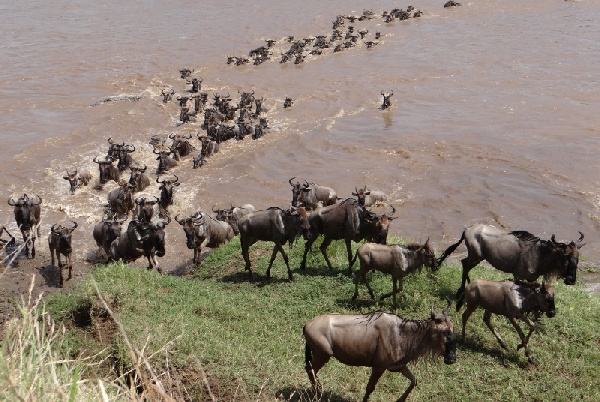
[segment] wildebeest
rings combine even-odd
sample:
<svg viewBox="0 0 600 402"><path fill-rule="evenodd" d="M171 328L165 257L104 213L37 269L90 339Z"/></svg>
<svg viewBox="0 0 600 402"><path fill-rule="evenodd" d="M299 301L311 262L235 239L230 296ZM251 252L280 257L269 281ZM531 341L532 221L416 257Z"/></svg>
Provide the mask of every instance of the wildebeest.
<svg viewBox="0 0 600 402"><path fill-rule="evenodd" d="M293 103L293 99L288 97L286 97L284 101L284 105L283 106L284 108L288 108L292 107Z"/></svg>
<svg viewBox="0 0 600 402"><path fill-rule="evenodd" d="M159 273L163 273L156 258L161 257L165 255L165 238L164 227L170 223L170 216L166 222L152 223L141 223L134 220L130 221L127 231L113 241L110 248L110 258L115 261L122 260L126 262L132 262L145 255L149 263L148 270L156 268Z"/></svg>
<svg viewBox="0 0 600 402"><path fill-rule="evenodd" d="M169 156L173 151L157 151L155 148L152 152L158 155L157 160L159 161L157 169L157 174L161 174L178 165L178 161Z"/></svg>
<svg viewBox="0 0 600 402"><path fill-rule="evenodd" d="M539 312L545 312L550 319L555 316L554 292L550 283L546 282L541 285L536 282L513 281L509 280L497 282L481 279L477 279L467 285L465 291L466 309L462 316L462 338L464 343L466 323L471 314L479 307L485 310L483 320L498 341L502 348L507 349L506 345L492 325L490 320L492 314L502 315L507 317L518 333L522 343L517 346L517 350L523 347L529 362L533 362L528 346L528 342L536 326L526 314L534 313L537 319ZM529 327L529 331L526 337L517 321L519 319L523 320Z"/></svg>
<svg viewBox="0 0 600 402"><path fill-rule="evenodd" d="M114 142L111 137L107 139L110 145L107 155L108 156L114 159L118 159L117 167L119 171L129 168L132 163L133 165L133 159L130 154L135 151L135 146L123 142L120 144Z"/></svg>
<svg viewBox="0 0 600 402"><path fill-rule="evenodd" d="M386 109L390 107L391 105L391 101L390 99L393 95L393 91L388 92L390 93L386 93L383 91L381 91L381 95L383 96L383 100L382 102L381 109Z"/></svg>
<svg viewBox="0 0 600 402"><path fill-rule="evenodd" d="M367 401L384 371L399 372L410 380L410 385L397 401L405 401L410 392L417 384L417 380L408 368L408 363L415 362L422 357L444 356L444 363L453 364L456 360L456 345L453 325L449 319L449 306L440 314L435 314L432 306L429 320L413 320L382 312L358 315L334 314L326 314L315 317L304 326L303 333L306 340L305 355L305 368L318 400L321 396L321 390L316 377L319 370L333 357L343 364L351 366L363 366L372 368L363 402Z"/></svg>
<svg viewBox="0 0 600 402"><path fill-rule="evenodd" d="M161 94L163 97L163 103L166 103L172 100L175 92L172 88L168 88L170 89L163 89L161 93Z"/></svg>
<svg viewBox="0 0 600 402"><path fill-rule="evenodd" d="M201 89L201 83L203 82L202 78L198 79L199 78L194 78L190 81L187 81L187 83L192 85L190 92L195 93L199 92Z"/></svg>
<svg viewBox="0 0 600 402"><path fill-rule="evenodd" d="M35 258L35 239L40 236L40 219L42 198L36 195L34 200L25 194L16 201L11 197L9 197L8 202L9 205L14 206L14 214L16 222L21 231L25 245L26 254L28 258ZM31 243L31 250L29 246Z"/></svg>
<svg viewBox="0 0 600 402"><path fill-rule="evenodd" d="M359 189L355 187L355 192L352 192L352 195L356 197L360 205L367 207L373 206L378 203L383 203L387 201L387 195L381 191L371 190L367 190L366 186L363 188Z"/></svg>
<svg viewBox="0 0 600 402"><path fill-rule="evenodd" d="M112 242L116 239L121 235L122 225L125 221L118 221L110 219L104 219L93 227L93 237L96 243L101 250L103 250L108 259L107 262L110 260L110 249Z"/></svg>
<svg viewBox="0 0 600 402"><path fill-rule="evenodd" d="M69 272L67 279L68 280L72 278L72 248L71 244L72 236L72 232L77 228L78 224L73 221L73 226L69 228L54 224L51 229L48 239L49 248L51 256L51 266L55 267L55 252L57 260L60 274L59 277L59 287L63 288L63 272L62 274L63 265L61 262L61 253L65 258L65 265Z"/></svg>
<svg viewBox="0 0 600 402"><path fill-rule="evenodd" d="M337 193L331 188L313 183L305 182L303 186L300 189L298 197L298 204L308 209L314 210L321 206L327 206L335 204L337 201Z"/></svg>
<svg viewBox="0 0 600 402"><path fill-rule="evenodd" d="M195 216L195 221L200 227L199 232L206 240L206 246L212 248L216 248L224 244L228 241L235 237L235 233L230 225L226 222L216 220L209 215L200 211Z"/></svg>
<svg viewBox="0 0 600 402"><path fill-rule="evenodd" d="M99 180L100 184L106 184L110 179L118 183L119 182L121 173L113 164L114 159L108 155L104 160L97 160L97 157L92 160L99 165Z"/></svg>
<svg viewBox="0 0 600 402"><path fill-rule="evenodd" d="M348 271L351 272L353 257L351 247L351 241L357 242L364 239L370 242L385 244L390 222L394 219L391 215L396 211L393 207L390 215L385 214L379 215L369 211L359 205L357 200L349 198L337 204L331 205L311 213L308 219L310 227L300 268L305 270L307 254L315 240L322 234L324 238L319 248L324 257L329 269L333 269L327 255L327 249L332 240L345 240L348 257Z"/></svg>
<svg viewBox="0 0 600 402"><path fill-rule="evenodd" d="M159 185L159 189L161 193L159 201L159 216L163 217L167 214L167 210L168 206L172 205L173 201L174 187L181 185L178 181L178 176L174 175L175 179L164 179L159 181L159 177L156 178L156 181Z"/></svg>
<svg viewBox="0 0 600 402"><path fill-rule="evenodd" d="M239 229L238 224L240 219L244 216L250 213L255 212L255 207L251 204L244 204L239 207L233 207L233 204L230 208L224 209L215 209L213 205L212 211L216 214L215 219L226 222L231 226L235 234L235 235L239 234Z"/></svg>
<svg viewBox="0 0 600 402"><path fill-rule="evenodd" d="M276 207L272 207L266 210L257 211L244 216L239 221L238 225L240 233L240 240L243 257L246 263L245 269L249 271L250 277L252 279L252 272L249 254L249 248L255 243L260 240L273 242L274 246L266 275L270 279L270 271L278 250L281 254L287 267L289 280L293 280L293 274L290 268L287 255L282 246L287 243L291 243L302 234L306 237L309 228L306 211L302 208L291 208L286 210Z"/></svg>
<svg viewBox="0 0 600 402"><path fill-rule="evenodd" d="M128 215L130 211L134 208L133 195L132 191L133 187L130 183L124 181L118 184L120 186L112 190L108 194L108 203L110 210L114 214L119 217Z"/></svg>
<svg viewBox="0 0 600 402"><path fill-rule="evenodd" d="M396 298L397 292L402 291L403 283L403 277L420 269L424 266L434 271L437 270L437 261L433 250L429 244L429 239L423 244L409 244L405 246L397 245L384 245L373 243L366 243L362 245L357 249L357 253L360 263L360 267L354 278L355 286L355 292L351 300L356 300L358 293L358 283L360 278L362 278L367 288L372 299L374 298L374 293L368 282L367 273L372 270L377 270L391 275L393 282L393 292L381 296L382 299L393 295L393 308L397 309Z"/></svg>
<svg viewBox="0 0 600 402"><path fill-rule="evenodd" d="M182 157L190 155L194 148L188 140L192 137L191 133L187 138L180 134L173 134L168 136L173 141L170 149L173 154L174 159L178 161Z"/></svg>
<svg viewBox="0 0 600 402"><path fill-rule="evenodd" d="M476 224L464 230L458 242L450 246L437 261L439 266L464 240L469 255L461 260L462 266L462 283L455 297L460 300L466 284L469 280L469 271L482 261L486 260L495 268L504 272L512 273L516 279L528 281L535 281L542 275L545 282L551 282L554 276L563 278L566 285L575 285L579 253L578 249L582 247L583 234L579 232L581 236L576 242L565 243L556 241L553 234L550 240L543 240L525 231L511 231L484 224ZM460 301L457 305L457 312L461 305Z"/></svg>
<svg viewBox="0 0 600 402"><path fill-rule="evenodd" d="M184 79L190 76L195 70L193 69L191 70L187 68L184 68L179 70L181 79Z"/></svg>
<svg viewBox="0 0 600 402"><path fill-rule="evenodd" d="M451 0L449 1L448 1L444 4L444 8L457 6L461 6L461 3Z"/></svg>
<svg viewBox="0 0 600 402"><path fill-rule="evenodd" d="M134 201L136 205L135 210L133 215L136 220L143 223L149 223L154 215L154 205L158 203L159 200L156 196L154 201L149 200L145 197L137 197Z"/></svg>
<svg viewBox="0 0 600 402"><path fill-rule="evenodd" d="M132 190L134 192L139 192L143 190L150 185L150 178L145 174L147 167L145 164L143 168L141 168L132 166L130 167L131 171L129 182L133 187Z"/></svg>
<svg viewBox="0 0 600 402"><path fill-rule="evenodd" d="M87 186L91 179L91 175L87 169L82 168L80 169L76 169L72 171L66 170L66 174L63 178L69 181L71 194L74 194L76 189L82 186Z"/></svg>
<svg viewBox="0 0 600 402"><path fill-rule="evenodd" d="M193 261L194 264L200 264L201 250L201 246L205 239L204 234L200 231L204 229L201 225L201 222L197 221L199 215L197 214L190 217L182 219L178 219L179 214L175 216L175 221L181 225L185 233L186 237L186 245L188 249L194 249Z"/></svg>

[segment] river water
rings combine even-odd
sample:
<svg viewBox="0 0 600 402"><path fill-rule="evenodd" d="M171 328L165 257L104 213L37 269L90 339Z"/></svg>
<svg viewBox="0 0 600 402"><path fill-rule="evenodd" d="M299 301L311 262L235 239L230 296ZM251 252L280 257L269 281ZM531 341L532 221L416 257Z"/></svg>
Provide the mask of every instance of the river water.
<svg viewBox="0 0 600 402"><path fill-rule="evenodd" d="M158 165L148 140L154 135L185 134L202 132L199 121L180 125L178 102L162 103L161 91L169 87L182 96L192 87L180 76L179 69L192 68L212 102L214 94L230 94L235 103L245 90L265 99L270 130L261 140L228 141L201 169L192 169L192 158L186 158L172 172L180 178L172 213L186 214L217 205L252 203L258 208L289 205L291 194L288 180L294 176L334 188L340 197L348 197L357 186L385 191L396 211L391 231L409 240L430 240L439 252L458 239L464 227L479 221L531 232L542 238L577 239L582 231L588 244L580 251L587 260L600 261L600 107L598 66L600 62L600 1L510 0L473 1L454 8L443 8L443 1L383 2L347 1L152 1L106 2L25 0L1 5L3 39L0 45L1 184L5 198L34 193L43 198L43 234L54 222L76 220L81 227L74 241L80 258L92 247L91 226L101 218L107 192L116 186L112 183L96 189L98 169L92 158L105 156L109 138L136 146L133 158L153 171ZM365 41L381 35L376 46L369 48L363 43L338 53L326 48L321 55L308 56L302 64L280 63L281 53L289 49L288 35L297 39L330 34L337 15L361 15L365 9L373 12L377 18L342 25L368 30ZM265 39L275 39L272 60L258 65L228 65L226 56L247 56L250 50L266 44ZM70 196L63 172L82 166L94 173L93 183ZM425 13L421 17L385 23L381 13L411 5ZM0 223L17 232L11 209L6 203L0 204ZM185 243L179 225L169 225L168 242ZM381 110L382 92L393 90L392 108ZM282 108L285 97L293 98L293 108ZM155 184L145 193L158 194Z"/></svg>

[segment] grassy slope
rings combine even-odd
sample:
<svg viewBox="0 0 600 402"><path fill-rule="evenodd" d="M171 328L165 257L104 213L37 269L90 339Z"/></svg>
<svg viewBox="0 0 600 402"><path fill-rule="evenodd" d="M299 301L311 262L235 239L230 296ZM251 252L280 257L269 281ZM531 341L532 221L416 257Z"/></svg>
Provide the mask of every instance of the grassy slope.
<svg viewBox="0 0 600 402"><path fill-rule="evenodd" d="M239 240L235 240L209 255L192 278L167 277L118 264L94 269L94 279L122 322L132 343L141 350L148 340L147 356L168 344L168 359L164 350L152 359L156 366L192 367L199 360L203 365L214 393L220 400L310 400L309 383L304 367L303 325L316 315L331 312L357 313L378 310L391 311L391 299L372 301L361 283L358 301L350 302L355 287L345 271L346 259L343 242L334 242L329 253L336 270L328 271L316 244L309 256L306 272L298 269L304 242L298 242L289 254L296 281L289 282L281 255L276 258L271 280L264 278L271 248L269 243L261 243L251 249L255 281L249 282L240 253ZM411 394L410 400L544 400L600 400L600 376L596 367L600 359L600 299L578 288L555 283L557 316L552 319L545 318L529 343L536 365L529 365L523 351L517 351L518 335L504 318L497 317L492 320L510 349L502 350L481 319L483 314L477 311L468 322L466 342L458 344L456 365L444 365L442 359L410 367L420 383ZM445 299L453 296L460 282L459 267L444 265L437 273L424 272L406 278L403 290L398 299L398 314L408 318L426 318L433 303L438 311L446 306ZM325 391L323 400L341 401L362 399L370 369L344 366L332 360L318 374ZM92 286L87 282L77 294L57 295L48 304L55 317L69 319L80 304L98 305ZM372 401L396 400L408 385L408 380L396 373L385 373L371 397ZM371 272L371 284L377 296L391 290L391 278ZM478 266L471 274L472 278L505 279L506 274ZM69 343L74 355L83 344L79 332ZM460 337L460 314L452 309L455 330ZM88 350L92 338L89 326L83 334ZM196 400L203 398L202 387L197 384L194 390Z"/></svg>

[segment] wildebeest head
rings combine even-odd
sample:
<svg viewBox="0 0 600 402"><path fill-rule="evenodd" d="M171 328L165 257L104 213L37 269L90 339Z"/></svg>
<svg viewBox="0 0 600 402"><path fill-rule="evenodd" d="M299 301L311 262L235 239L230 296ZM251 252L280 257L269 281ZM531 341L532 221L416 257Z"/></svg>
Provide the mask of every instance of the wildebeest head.
<svg viewBox="0 0 600 402"><path fill-rule="evenodd" d="M551 237L551 243L553 251L558 254L561 261L564 266L564 283L567 285L574 285L576 281L577 267L579 259L579 249L586 244L585 243L581 243L584 237L583 233L579 232L581 237L576 241L578 242L572 241L568 243L557 242L554 233Z"/></svg>
<svg viewBox="0 0 600 402"><path fill-rule="evenodd" d="M352 195L356 197L358 202L360 206L365 206L365 204L366 196L370 194L365 185L364 190L363 188L359 189L355 186L355 192L352 192Z"/></svg>
<svg viewBox="0 0 600 402"><path fill-rule="evenodd" d="M435 272L438 268L437 260L435 256L435 253L429 243L429 237L425 243L417 248L416 251L420 258L423 263L423 265L429 268Z"/></svg>
<svg viewBox="0 0 600 402"><path fill-rule="evenodd" d="M298 236L302 235L305 240L310 236L310 225L308 219L308 215L305 209L302 207L297 208L292 207L284 211L284 224L286 241L292 243Z"/></svg>
<svg viewBox="0 0 600 402"><path fill-rule="evenodd" d="M142 183L143 176L147 169L148 168L145 164L143 168L135 167L130 167L131 171L129 182L133 187L133 191L140 191L144 189L145 188L144 183Z"/></svg>
<svg viewBox="0 0 600 402"><path fill-rule="evenodd" d="M16 221L24 235L27 235L31 229L33 220L35 223L39 222L40 207L39 206L42 202L42 198L36 195L34 200L25 194L16 201L11 196L8 200L8 204L14 207L14 213Z"/></svg>
<svg viewBox="0 0 600 402"><path fill-rule="evenodd" d="M383 92L385 91L381 91L381 95L383 96L383 100L382 104L381 109L386 109L390 107L391 106L391 102L390 99L393 95L393 91L392 90L388 93Z"/></svg>
<svg viewBox="0 0 600 402"><path fill-rule="evenodd" d="M205 239L204 224L203 220L202 213L198 212L198 213L190 217L183 219L179 220L177 214L174 219L181 225L185 233L186 237L186 245L188 249L195 249L200 246Z"/></svg>
<svg viewBox="0 0 600 402"><path fill-rule="evenodd" d="M153 244L156 251L156 255L159 257L163 257L165 254L165 227L169 224L171 220L167 214L167 221L162 221L154 225L154 230L152 231L154 239Z"/></svg>
<svg viewBox="0 0 600 402"><path fill-rule="evenodd" d="M431 341L436 345L432 349L433 352L443 354L445 364L452 364L456 362L456 337L455 337L453 325L450 320L449 312L451 303L449 301L447 307L439 314L435 314L433 305L431 309L431 316L430 318L433 326L431 330Z"/></svg>
<svg viewBox="0 0 600 402"><path fill-rule="evenodd" d="M51 235L57 239L56 245L56 249L65 254L70 254L72 251L71 242L72 236L72 232L77 228L78 224L73 220L73 227L69 228L64 227L61 225L54 224L51 228Z"/></svg>
<svg viewBox="0 0 600 402"><path fill-rule="evenodd" d="M71 194L74 194L76 189L78 185L77 169L70 172L67 168L66 173L66 175L62 177L64 178L64 179L69 181Z"/></svg>
<svg viewBox="0 0 600 402"><path fill-rule="evenodd" d="M170 157L170 154L174 152L170 150L166 151L157 151L156 149L152 151L159 156L155 159L159 161L157 172L162 173L169 170L169 169L174 166L178 164L174 159Z"/></svg>

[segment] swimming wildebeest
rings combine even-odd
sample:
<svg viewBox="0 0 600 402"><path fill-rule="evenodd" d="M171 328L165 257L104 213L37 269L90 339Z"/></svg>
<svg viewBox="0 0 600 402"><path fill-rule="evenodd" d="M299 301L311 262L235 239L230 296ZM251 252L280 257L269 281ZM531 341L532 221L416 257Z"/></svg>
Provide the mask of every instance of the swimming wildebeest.
<svg viewBox="0 0 600 402"><path fill-rule="evenodd" d="M440 314L435 314L432 306L430 318L426 320L413 320L382 312L376 312L361 315L325 314L316 317L304 326L303 333L306 340L305 356L306 370L317 399L321 399L321 388L318 384L316 376L319 370L333 357L342 363L351 366L363 366L372 368L363 402L367 401L384 371L399 372L410 380L410 385L397 401L405 401L410 392L417 384L417 380L408 368L408 363L415 362L422 357L444 356L444 363L453 364L456 360L456 350L454 329L449 316L449 306Z"/></svg>
<svg viewBox="0 0 600 402"><path fill-rule="evenodd" d="M159 216L162 217L166 216L168 206L172 205L173 201L174 187L179 186L181 183L178 182L178 175L173 175L175 179L164 179L159 181L159 177L156 178L156 181L159 185L159 189L161 193L159 201Z"/></svg>
<svg viewBox="0 0 600 402"><path fill-rule="evenodd" d="M123 216L128 216L129 212L134 208L133 195L132 191L133 187L129 182L122 181L124 182L119 183L119 187L112 190L108 193L108 205L112 213L119 217Z"/></svg>
<svg viewBox="0 0 600 402"><path fill-rule="evenodd" d="M381 91L381 95L383 96L383 101L381 107L381 109L386 109L390 107L391 106L391 102L390 99L393 95L393 91L388 92L390 93L386 93L383 91Z"/></svg>
<svg viewBox="0 0 600 402"><path fill-rule="evenodd" d="M355 186L355 192L352 192L352 195L356 197L360 205L367 207L373 206L377 203L383 203L387 201L387 195L380 191L371 190L367 190L366 186L363 188L359 189Z"/></svg>
<svg viewBox="0 0 600 402"><path fill-rule="evenodd" d="M150 178L145 174L147 167L145 164L143 168L141 168L132 166L130 167L131 171L129 182L133 187L132 192L138 192L143 190L150 185Z"/></svg>
<svg viewBox="0 0 600 402"><path fill-rule="evenodd" d="M502 315L507 317L518 333L522 343L518 345L517 349L523 348L530 363L533 362L528 346L528 342L536 326L526 314L533 313L537 319L540 312L545 312L550 319L555 316L554 292L550 283L525 282L508 280L497 282L481 279L477 279L467 285L465 291L466 309L462 316L462 338L464 343L466 323L471 314L479 307L485 310L483 320L498 341L502 348L507 349L506 345L492 325L490 320L492 314ZM519 319L523 320L530 328L526 337L517 321Z"/></svg>
<svg viewBox="0 0 600 402"><path fill-rule="evenodd" d="M63 288L63 265L61 261L61 253L65 258L65 265L69 272L67 280L72 279L72 248L71 244L72 236L72 232L78 227L77 223L73 221L73 226L69 228L54 224L51 229L48 239L49 248L51 256L51 266L55 267L55 252L57 260L60 274L59 277L59 287Z"/></svg>
<svg viewBox="0 0 600 402"><path fill-rule="evenodd" d="M106 156L104 160L97 160L97 157L92 160L99 165L99 180L100 184L106 184L110 179L118 183L119 182L121 173L113 164L114 159L110 156Z"/></svg>
<svg viewBox="0 0 600 402"><path fill-rule="evenodd" d="M108 257L107 262L110 261L110 248L113 241L118 238L121 234L122 225L125 220L121 221L112 220L112 219L105 218L100 222L93 226L93 237L100 250L103 250L105 255Z"/></svg>
<svg viewBox="0 0 600 402"><path fill-rule="evenodd" d="M437 261L439 266L464 240L469 255L461 260L462 266L462 283L456 294L457 301L457 312L461 305L461 296L464 292L466 282L470 282L469 271L482 261L486 260L495 268L505 272L513 274L515 279L527 281L535 281L542 275L545 282L551 282L554 277L563 278L566 285L575 285L579 253L578 249L582 247L583 234L579 232L581 236L576 242L572 241L568 243L557 242L553 234L550 240L542 240L525 231L511 231L484 224L476 224L464 230L458 242L450 246Z"/></svg>
<svg viewBox="0 0 600 402"><path fill-rule="evenodd" d="M14 214L16 222L21 231L24 242L27 257L35 258L35 239L40 236L40 218L42 198L36 195L34 200L25 194L16 201L11 196L8 200L8 204L14 207ZM29 246L31 243L31 250Z"/></svg>
<svg viewBox="0 0 600 402"><path fill-rule="evenodd" d="M327 249L332 240L345 240L348 257L348 272L351 273L353 258L351 247L351 241L359 242L364 239L370 242L385 244L387 240L387 236L390 222L394 219L391 215L396 211L393 207L390 215L385 214L379 215L369 211L359 205L357 200L349 198L340 203L325 207L310 214L308 221L310 227L308 236L306 240L302 263L299 269L305 269L307 254L315 240L322 234L324 238L319 248L324 257L329 269L333 269L327 254Z"/></svg>
<svg viewBox="0 0 600 402"><path fill-rule="evenodd" d="M303 234L305 238L309 227L306 212L303 208L291 208L286 210L276 207L272 207L266 210L258 211L246 215L240 219L238 225L240 233L240 240L243 257L246 263L245 269L249 271L250 277L252 279L252 272L249 254L249 248L255 243L260 240L273 242L274 246L266 275L270 279L270 271L278 250L281 254L287 267L289 280L293 280L293 274L290 268L287 255L282 247L287 243L292 243L298 237Z"/></svg>
<svg viewBox="0 0 600 402"><path fill-rule="evenodd" d="M286 97L284 101L284 105L282 106L285 108L289 108L293 106L293 99L288 97Z"/></svg>
<svg viewBox="0 0 600 402"><path fill-rule="evenodd" d="M384 245L373 243L366 243L362 245L357 249L357 253L360 263L360 267L354 278L355 284L355 292L351 300L356 300L358 293L358 284L360 277L364 281L372 299L374 299L374 293L368 282L367 273L372 270L377 270L387 274L391 274L393 282L393 292L381 296L382 301L385 297L393 296L393 308L397 309L396 298L396 293L402 291L403 283L403 277L420 269L424 266L434 271L437 270L437 261L433 250L429 244L429 239L423 245L419 244L410 244L406 246L396 245Z"/></svg>
<svg viewBox="0 0 600 402"><path fill-rule="evenodd" d="M178 165L178 161L173 158L169 156L172 152L171 150L167 151L158 151L155 149L152 151L159 156L155 159L159 161L157 169L157 174L161 174Z"/></svg>
<svg viewBox="0 0 600 402"><path fill-rule="evenodd" d="M63 178L69 181L71 194L74 194L76 189L82 186L87 186L91 179L91 175L87 169L82 168L80 169L76 169L72 171L66 170L66 174Z"/></svg>

